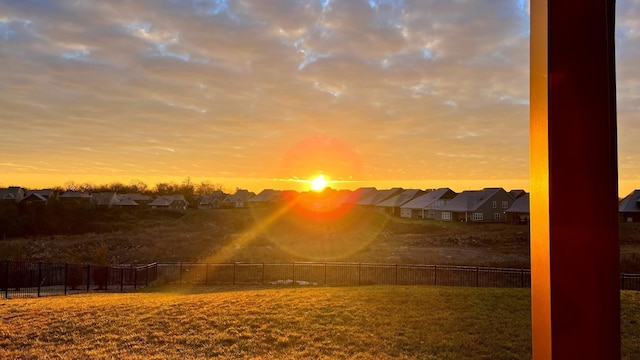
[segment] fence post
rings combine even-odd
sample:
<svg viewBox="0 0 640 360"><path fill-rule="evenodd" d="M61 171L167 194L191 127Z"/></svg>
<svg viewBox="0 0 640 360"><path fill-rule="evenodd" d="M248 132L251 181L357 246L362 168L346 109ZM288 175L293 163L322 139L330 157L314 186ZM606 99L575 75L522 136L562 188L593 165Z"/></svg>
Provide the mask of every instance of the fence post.
<svg viewBox="0 0 640 360"><path fill-rule="evenodd" d="M398 285L398 264L395 264L395 285Z"/></svg>
<svg viewBox="0 0 640 360"><path fill-rule="evenodd" d="M325 261L324 266L324 284L326 287L327 283L327 264Z"/></svg>
<svg viewBox="0 0 640 360"><path fill-rule="evenodd" d="M64 272L64 295L67 295L67 291L68 275L68 263L65 263Z"/></svg>
<svg viewBox="0 0 640 360"><path fill-rule="evenodd" d="M91 273L91 265L89 264L87 264L87 281L86 292L88 292L90 291Z"/></svg>
<svg viewBox="0 0 640 360"><path fill-rule="evenodd" d="M105 266L105 277L104 281L105 287L105 292L108 292L109 278L109 266Z"/></svg>
<svg viewBox="0 0 640 360"><path fill-rule="evenodd" d="M479 267L476 267L476 287L479 287Z"/></svg>
<svg viewBox="0 0 640 360"><path fill-rule="evenodd" d="M10 261L6 260L8 261L5 261L6 265L5 281L5 299L9 299L8 298L9 280L10 278L9 274L10 266L9 267Z"/></svg>
<svg viewBox="0 0 640 360"><path fill-rule="evenodd" d="M37 293L37 297L39 297L41 296L41 292L42 274L42 264L40 261L38 264L38 278Z"/></svg>
<svg viewBox="0 0 640 360"><path fill-rule="evenodd" d="M437 265L434 265L434 285L437 285Z"/></svg>

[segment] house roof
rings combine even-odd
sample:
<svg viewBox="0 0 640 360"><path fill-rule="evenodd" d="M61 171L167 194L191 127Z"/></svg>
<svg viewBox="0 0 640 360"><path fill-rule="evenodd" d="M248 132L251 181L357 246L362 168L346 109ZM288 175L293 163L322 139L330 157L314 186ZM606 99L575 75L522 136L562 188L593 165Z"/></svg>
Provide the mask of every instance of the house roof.
<svg viewBox="0 0 640 360"><path fill-rule="evenodd" d="M85 193L80 192L76 191L69 190L60 195L60 198L90 198L91 196Z"/></svg>
<svg viewBox="0 0 640 360"><path fill-rule="evenodd" d="M29 196L31 194L37 194L47 199L54 193L54 190L50 189L43 189L39 190L33 190L28 192Z"/></svg>
<svg viewBox="0 0 640 360"><path fill-rule="evenodd" d="M117 194L114 192L98 192L100 193L95 193L91 194L91 202L97 205L109 205L115 196L117 202L117 199L118 201Z"/></svg>
<svg viewBox="0 0 640 360"><path fill-rule="evenodd" d="M152 206L170 206L173 202L178 201L182 201L186 203L186 200L183 195L179 194L175 194L173 195L166 195L160 196L155 199L150 203L147 205Z"/></svg>
<svg viewBox="0 0 640 360"><path fill-rule="evenodd" d="M3 200L17 200L19 196L19 194L22 189L23 188L11 186L13 187L11 187L0 189L0 199Z"/></svg>
<svg viewBox="0 0 640 360"><path fill-rule="evenodd" d="M119 194L118 197L121 201L127 199L129 199L135 201L151 201L152 199L150 196L139 193L128 193L126 194Z"/></svg>
<svg viewBox="0 0 640 360"><path fill-rule="evenodd" d="M123 198L125 199L122 199L118 202L113 205L115 206L139 206L139 204L135 201L133 199L127 198Z"/></svg>
<svg viewBox="0 0 640 360"><path fill-rule="evenodd" d="M378 203L398 194L404 190L401 188L393 188L391 189L383 190L379 190L370 196L365 197L360 199L357 203L359 205L375 205Z"/></svg>
<svg viewBox="0 0 640 360"><path fill-rule="evenodd" d="M359 202L361 200L371 196L374 196L377 191L378 190L374 187L361 187L352 192L345 198L344 203L347 204L355 204Z"/></svg>
<svg viewBox="0 0 640 360"><path fill-rule="evenodd" d="M519 189L514 189L507 192L515 199L517 199L522 196L526 194L527 194L525 190Z"/></svg>
<svg viewBox="0 0 640 360"><path fill-rule="evenodd" d="M380 202L375 205L377 207L399 207L410 201L416 197L421 195L425 192L423 190L415 189L409 189L405 190L398 194Z"/></svg>
<svg viewBox="0 0 640 360"><path fill-rule="evenodd" d="M505 190L501 188L485 188L482 190L468 190L464 191L451 200L441 208L438 210L446 211L461 212L474 211L499 192Z"/></svg>
<svg viewBox="0 0 640 360"><path fill-rule="evenodd" d="M32 192L28 194L30 195L24 196L26 197L21 200L24 202L30 202L28 201L35 202L46 202L47 200L47 198L40 194L35 192Z"/></svg>
<svg viewBox="0 0 640 360"><path fill-rule="evenodd" d="M243 189L238 189L234 194L230 195L227 196L224 201L229 202L246 201L256 196L256 194L247 190Z"/></svg>
<svg viewBox="0 0 640 360"><path fill-rule="evenodd" d="M634 190L628 195L619 202L619 212L640 212L640 190Z"/></svg>
<svg viewBox="0 0 640 360"><path fill-rule="evenodd" d="M206 205L218 203L222 202L223 199L228 195L223 192L218 190L216 191L215 191L211 194L203 196L200 202L198 203L201 205Z"/></svg>
<svg viewBox="0 0 640 360"><path fill-rule="evenodd" d="M428 206L439 200L444 196L449 193L456 194L449 188L439 188L416 197L410 201L401 206L401 208L416 209L424 209Z"/></svg>
<svg viewBox="0 0 640 360"><path fill-rule="evenodd" d="M257 195L248 200L250 202L271 202L280 200L282 198L282 194L281 191L277 190L269 189L265 189L262 191Z"/></svg>
<svg viewBox="0 0 640 360"><path fill-rule="evenodd" d="M530 213L530 195L529 193L525 193L516 199L510 208L506 210L506 212L513 213Z"/></svg>

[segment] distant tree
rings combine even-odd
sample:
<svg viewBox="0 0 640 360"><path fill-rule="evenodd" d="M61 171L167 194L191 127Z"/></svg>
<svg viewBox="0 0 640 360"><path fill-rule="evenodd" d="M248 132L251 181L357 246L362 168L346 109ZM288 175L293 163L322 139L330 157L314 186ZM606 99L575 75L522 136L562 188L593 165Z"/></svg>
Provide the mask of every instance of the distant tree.
<svg viewBox="0 0 640 360"><path fill-rule="evenodd" d="M196 186L195 191L196 194L201 197L212 193L216 191L224 191L223 185L221 184L210 184L212 183L208 181L204 181L202 182Z"/></svg>
<svg viewBox="0 0 640 360"><path fill-rule="evenodd" d="M76 191L88 193L92 192L95 186L89 183L80 184L76 183L73 181L68 181L64 184L64 188L68 191Z"/></svg>
<svg viewBox="0 0 640 360"><path fill-rule="evenodd" d="M195 194L195 189L196 189L194 185L191 181L190 177L187 177L179 187L178 189L178 193L183 195L188 203L189 203L190 207L197 207L199 200L198 202L197 198Z"/></svg>
<svg viewBox="0 0 640 360"><path fill-rule="evenodd" d="M135 179L130 181L130 186L133 192L135 192L144 193L149 191L147 184L139 180Z"/></svg>
<svg viewBox="0 0 640 360"><path fill-rule="evenodd" d="M155 185L155 190L154 192L158 195L168 195L173 194L177 192L179 186L177 184L173 183L159 183Z"/></svg>

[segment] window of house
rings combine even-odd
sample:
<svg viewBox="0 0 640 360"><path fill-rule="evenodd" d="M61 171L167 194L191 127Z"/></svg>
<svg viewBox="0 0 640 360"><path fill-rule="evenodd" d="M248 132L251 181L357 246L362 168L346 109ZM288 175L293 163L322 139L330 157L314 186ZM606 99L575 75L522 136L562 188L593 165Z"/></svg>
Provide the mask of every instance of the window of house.
<svg viewBox="0 0 640 360"><path fill-rule="evenodd" d="M501 214L499 213L494 213L494 220L499 221L502 219L501 216Z"/></svg>
<svg viewBox="0 0 640 360"><path fill-rule="evenodd" d="M474 221L483 221L483 213L474 213Z"/></svg>
<svg viewBox="0 0 640 360"><path fill-rule="evenodd" d="M442 220L451 220L451 213L449 212L442 212L441 217Z"/></svg>
<svg viewBox="0 0 640 360"><path fill-rule="evenodd" d="M509 207L509 205L508 201L502 201L502 208L505 209Z"/></svg>
<svg viewBox="0 0 640 360"><path fill-rule="evenodd" d="M497 201L493 201L492 206L494 207L492 208L497 208Z"/></svg>

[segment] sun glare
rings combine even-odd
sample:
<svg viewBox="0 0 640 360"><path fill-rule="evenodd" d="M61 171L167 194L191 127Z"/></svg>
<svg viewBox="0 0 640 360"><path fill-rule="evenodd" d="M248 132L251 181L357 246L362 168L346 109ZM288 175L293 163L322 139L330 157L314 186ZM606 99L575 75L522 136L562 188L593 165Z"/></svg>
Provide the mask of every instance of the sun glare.
<svg viewBox="0 0 640 360"><path fill-rule="evenodd" d="M318 192L324 190L327 185L327 181L325 180L324 175L318 175L316 178L311 181L311 189Z"/></svg>

